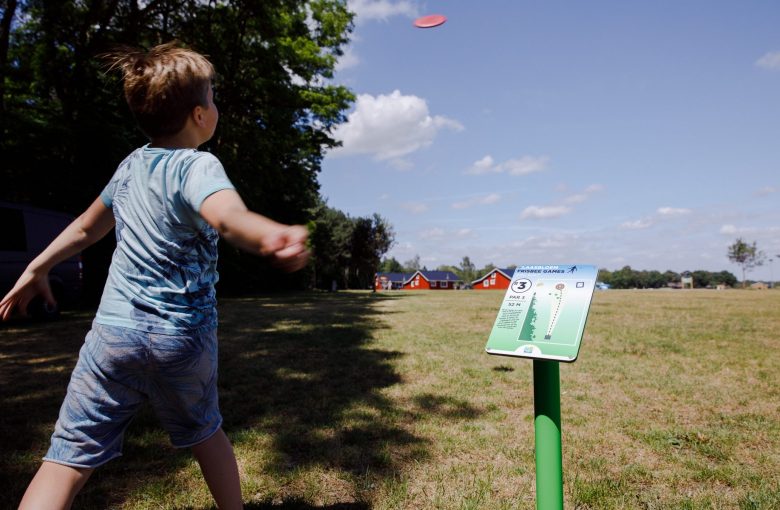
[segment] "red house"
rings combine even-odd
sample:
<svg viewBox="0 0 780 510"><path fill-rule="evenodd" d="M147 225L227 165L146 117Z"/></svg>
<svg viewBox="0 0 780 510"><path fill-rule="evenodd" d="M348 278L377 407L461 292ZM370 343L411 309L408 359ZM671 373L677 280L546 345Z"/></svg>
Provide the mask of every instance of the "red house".
<svg viewBox="0 0 780 510"><path fill-rule="evenodd" d="M472 288L476 290L507 289L511 282L512 277L514 273L514 268L495 268L484 276L472 282Z"/></svg>
<svg viewBox="0 0 780 510"><path fill-rule="evenodd" d="M396 273L389 272L385 273L377 273L375 279L374 287L377 291L402 289L406 280L412 276L412 273Z"/></svg>
<svg viewBox="0 0 780 510"><path fill-rule="evenodd" d="M405 281L404 280L402 289L407 290L450 290L462 287L463 281L451 271L422 271L418 270Z"/></svg>

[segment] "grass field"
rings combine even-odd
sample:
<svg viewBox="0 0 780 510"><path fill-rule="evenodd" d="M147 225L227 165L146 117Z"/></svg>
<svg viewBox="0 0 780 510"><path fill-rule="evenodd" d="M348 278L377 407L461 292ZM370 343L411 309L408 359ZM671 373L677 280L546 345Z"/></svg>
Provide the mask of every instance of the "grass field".
<svg viewBox="0 0 780 510"><path fill-rule="evenodd" d="M250 509L523 509L535 507L532 362L484 354L484 346L503 295L499 292L426 292L303 294L220 301L220 393L225 429L234 443L241 470L245 502ZM565 501L568 509L780 509L780 291L614 291L596 293L578 362L560 366ZM71 369L93 315L70 313L58 322L39 325L17 323L0 327L0 496L4 508L14 508L46 448ZM173 450L148 409L138 416L126 434L125 456L98 470L76 502L75 509L211 509L211 499L189 452Z"/></svg>

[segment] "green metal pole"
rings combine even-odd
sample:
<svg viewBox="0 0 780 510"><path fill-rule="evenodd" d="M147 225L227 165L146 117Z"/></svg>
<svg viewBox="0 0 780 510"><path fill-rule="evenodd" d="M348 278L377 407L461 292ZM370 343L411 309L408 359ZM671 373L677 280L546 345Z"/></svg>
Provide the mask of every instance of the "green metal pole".
<svg viewBox="0 0 780 510"><path fill-rule="evenodd" d="M540 360L533 360L534 389L536 474L536 510L563 510L563 485L561 435L560 422L560 386L559 363L554 361Z"/></svg>

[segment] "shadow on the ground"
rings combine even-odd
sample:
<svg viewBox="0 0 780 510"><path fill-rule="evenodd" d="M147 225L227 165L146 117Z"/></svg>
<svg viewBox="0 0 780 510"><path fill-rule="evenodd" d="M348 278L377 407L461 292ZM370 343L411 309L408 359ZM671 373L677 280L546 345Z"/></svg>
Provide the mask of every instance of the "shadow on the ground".
<svg viewBox="0 0 780 510"><path fill-rule="evenodd" d="M375 305L380 301L399 297L365 293L313 293L224 300L220 305L220 405L225 420L224 427L236 445L250 446L263 439L264 471L281 475L299 467L316 466L357 474L369 472L379 476L393 472L409 460L427 455L427 443L402 429L392 417L402 414L380 391L402 381L391 362L403 354L368 345L375 330L384 327ZM60 321L42 324L20 323L2 327L0 353L0 446L2 450L0 494L9 507L16 504L45 451L63 395L92 314L66 314ZM104 508L118 505L133 493L191 462L190 452L173 450L148 409L141 412L129 429L125 443L125 457L98 470L76 502L76 508ZM310 509L291 494L292 502L279 504L256 504L247 508ZM428 397L418 404L432 414L445 404ZM369 507L362 503L346 503L317 508L361 510Z"/></svg>
<svg viewBox="0 0 780 510"><path fill-rule="evenodd" d="M329 505L319 506L315 506L302 502L293 501L277 504L268 503L252 504L245 505L245 510L369 510L370 506L365 503L340 503Z"/></svg>
<svg viewBox="0 0 780 510"><path fill-rule="evenodd" d="M79 350L91 323L92 316L87 313L65 313L60 320L45 322L15 319L6 323L0 323L0 452L0 496L3 508L15 508L24 490L48 447L49 440L69 379L71 371L76 362Z"/></svg>

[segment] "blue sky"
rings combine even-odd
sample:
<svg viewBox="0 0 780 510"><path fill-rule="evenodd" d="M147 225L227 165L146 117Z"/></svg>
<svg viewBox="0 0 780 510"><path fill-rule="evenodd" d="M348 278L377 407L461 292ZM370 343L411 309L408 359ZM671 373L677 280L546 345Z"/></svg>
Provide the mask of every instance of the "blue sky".
<svg viewBox="0 0 780 510"><path fill-rule="evenodd" d="M417 255L430 270L442 264L456 265L467 255L475 264L588 263L614 270L629 264L633 269L733 271L740 278L739 268L728 261L726 248L740 236L774 258L747 276L780 279L780 2L773 0L736 2L705 0L634 2L622 0L473 2L349 1L357 16L352 42L341 60L334 81L349 87L358 97L346 123L335 132L344 145L326 155L320 180L327 203L356 217L378 212L394 226L397 242L388 254L403 262ZM449 20L437 29L417 29L411 24L417 15L443 13Z"/></svg>

